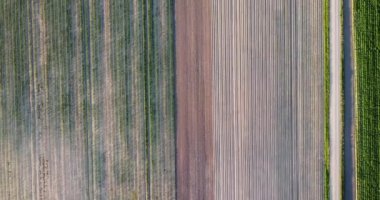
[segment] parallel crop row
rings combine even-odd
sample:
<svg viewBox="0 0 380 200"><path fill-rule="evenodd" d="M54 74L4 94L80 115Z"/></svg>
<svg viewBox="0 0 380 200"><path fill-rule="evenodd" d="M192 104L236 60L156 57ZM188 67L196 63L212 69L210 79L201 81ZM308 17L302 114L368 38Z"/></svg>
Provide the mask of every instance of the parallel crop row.
<svg viewBox="0 0 380 200"><path fill-rule="evenodd" d="M173 0L4 0L0 0L0 198L13 199L175 199L175 194L174 53Z"/></svg>
<svg viewBox="0 0 380 200"><path fill-rule="evenodd" d="M356 128L357 134L356 138L357 158L357 195L358 199L380 199L380 1L366 0L354 0L354 26L355 42L356 72L356 87L357 97L356 101L357 111Z"/></svg>

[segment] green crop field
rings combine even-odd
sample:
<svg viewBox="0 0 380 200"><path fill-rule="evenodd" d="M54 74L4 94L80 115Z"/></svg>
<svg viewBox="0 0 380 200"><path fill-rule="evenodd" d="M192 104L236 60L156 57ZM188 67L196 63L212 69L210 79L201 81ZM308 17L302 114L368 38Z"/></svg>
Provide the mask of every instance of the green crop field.
<svg viewBox="0 0 380 200"><path fill-rule="evenodd" d="M174 48L174 0L0 0L0 199L106 199L175 199L175 171Z"/></svg>
<svg viewBox="0 0 380 200"><path fill-rule="evenodd" d="M356 70L356 109L357 113L356 118L356 141L357 179L357 199L380 199L380 1L376 0L354 0L354 27Z"/></svg>

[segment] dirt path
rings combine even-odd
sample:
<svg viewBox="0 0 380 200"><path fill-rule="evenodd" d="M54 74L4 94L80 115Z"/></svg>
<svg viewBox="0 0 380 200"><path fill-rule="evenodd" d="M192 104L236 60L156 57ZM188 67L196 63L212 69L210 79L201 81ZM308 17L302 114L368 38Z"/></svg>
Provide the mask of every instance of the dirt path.
<svg viewBox="0 0 380 200"><path fill-rule="evenodd" d="M336 200L340 199L341 195L341 185L342 159L341 155L342 155L342 99L341 95L342 87L341 76L342 78L342 63L341 56L342 48L341 50L342 40L341 35L342 32L341 27L342 27L340 14L341 12L341 0L331 0L330 3L330 49L330 53L331 79L330 77L331 86L330 93L331 91L330 102L330 114L329 118L330 122L330 169L331 199Z"/></svg>
<svg viewBox="0 0 380 200"><path fill-rule="evenodd" d="M175 9L176 43L176 82L177 114L177 199L214 199L213 184L213 158L211 108L211 82L212 78L211 65L211 25L210 21L211 17L211 0L192 0L190 1L176 1Z"/></svg>

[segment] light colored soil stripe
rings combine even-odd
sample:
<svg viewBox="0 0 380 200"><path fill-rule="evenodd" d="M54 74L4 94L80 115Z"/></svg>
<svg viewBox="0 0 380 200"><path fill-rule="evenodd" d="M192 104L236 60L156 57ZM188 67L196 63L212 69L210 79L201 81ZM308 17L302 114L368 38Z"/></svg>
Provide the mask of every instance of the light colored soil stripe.
<svg viewBox="0 0 380 200"><path fill-rule="evenodd" d="M102 59L103 61L102 66L104 69L104 77L105 75L103 86L104 84L103 93L104 111L104 122L105 130L104 128L105 152L106 178L105 183L105 187L107 192L111 192L106 195L109 199L114 199L114 188L113 187L115 184L113 173L113 168L114 158L113 153L115 128L114 103L114 95L111 66L110 63L111 53L110 49L111 45L110 20L110 4L109 0L103 0L103 12L104 36L104 43L102 51Z"/></svg>
<svg viewBox="0 0 380 200"><path fill-rule="evenodd" d="M342 97L341 93L342 89L342 41L342 29L341 18L342 0L331 0L330 3L330 66L331 78L330 82L331 86L330 93L330 117L329 115L330 123L330 170L331 200L337 200L341 199L342 191L342 181L341 177L342 167L342 132L343 134L342 125Z"/></svg>

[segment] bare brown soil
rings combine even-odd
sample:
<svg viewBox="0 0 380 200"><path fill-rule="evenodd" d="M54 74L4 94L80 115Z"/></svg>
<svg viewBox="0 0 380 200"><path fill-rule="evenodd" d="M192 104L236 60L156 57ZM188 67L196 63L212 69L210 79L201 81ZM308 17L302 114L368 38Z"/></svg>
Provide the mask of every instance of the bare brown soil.
<svg viewBox="0 0 380 200"><path fill-rule="evenodd" d="M177 199L214 199L213 154L212 121L212 73L211 40L211 0L194 0L192 1L176 1L175 9L176 25L176 80L177 112Z"/></svg>

